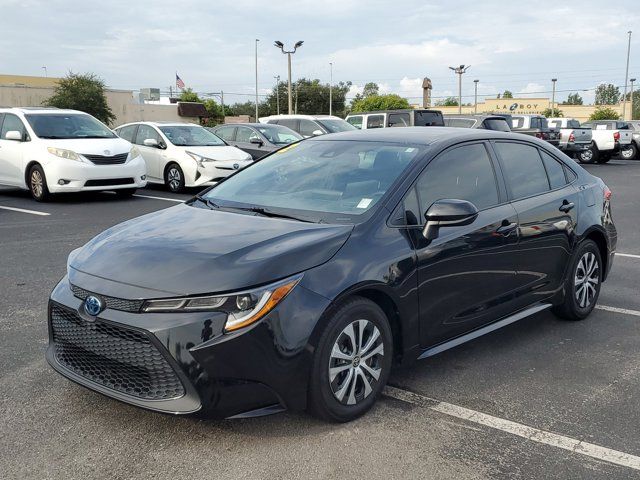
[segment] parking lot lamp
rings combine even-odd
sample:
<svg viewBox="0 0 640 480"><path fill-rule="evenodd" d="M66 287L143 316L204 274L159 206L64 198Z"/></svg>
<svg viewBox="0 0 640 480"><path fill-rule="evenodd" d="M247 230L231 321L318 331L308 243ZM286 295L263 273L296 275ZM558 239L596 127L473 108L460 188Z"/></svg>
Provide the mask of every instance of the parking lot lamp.
<svg viewBox="0 0 640 480"><path fill-rule="evenodd" d="M630 120L634 120L633 115L633 104L634 100L633 96L634 88L634 82L637 80L634 78L629 79L630 85Z"/></svg>
<svg viewBox="0 0 640 480"><path fill-rule="evenodd" d="M551 112L551 116L555 118L555 94L556 84L557 78L552 78L552 93Z"/></svg>
<svg viewBox="0 0 640 480"><path fill-rule="evenodd" d="M278 75L279 76L274 76L274 79L276 79L276 97L277 111L277 115L280 115L279 95L279 90L280 76Z"/></svg>
<svg viewBox="0 0 640 480"><path fill-rule="evenodd" d="M629 64L631 37L632 31L628 31L628 45L626 63L625 82L624 87L624 91L622 105L622 120L626 119L625 115L626 113L625 109L626 105L627 87L628 76Z"/></svg>
<svg viewBox="0 0 640 480"><path fill-rule="evenodd" d="M295 53L297 49L301 47L304 42L303 41L299 41L295 43L293 50L288 51L284 49L284 44L280 41L275 41L274 45L281 50L283 54L287 54L288 58L288 113L293 114L292 88L291 71L291 55Z"/></svg>
<svg viewBox="0 0 640 480"><path fill-rule="evenodd" d="M475 86L474 91L474 114L477 114L477 106L478 102L477 100L478 84L479 80L475 78L474 83Z"/></svg>
<svg viewBox="0 0 640 480"><path fill-rule="evenodd" d="M331 62L329 63L330 67L330 74L329 93L329 115L332 115L332 67L333 63Z"/></svg>
<svg viewBox="0 0 640 480"><path fill-rule="evenodd" d="M458 67L448 67L458 75L458 113L461 114L462 100L461 101L462 94L461 96L462 84L462 74L466 73L470 66L461 65Z"/></svg>
<svg viewBox="0 0 640 480"><path fill-rule="evenodd" d="M259 102L258 97L258 45L259 39L255 39L255 121L258 122L258 106Z"/></svg>

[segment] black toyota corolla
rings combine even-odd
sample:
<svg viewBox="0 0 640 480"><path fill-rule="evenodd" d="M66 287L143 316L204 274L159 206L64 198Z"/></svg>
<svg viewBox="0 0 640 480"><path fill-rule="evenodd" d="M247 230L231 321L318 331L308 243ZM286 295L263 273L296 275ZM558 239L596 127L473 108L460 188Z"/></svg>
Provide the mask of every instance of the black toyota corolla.
<svg viewBox="0 0 640 480"><path fill-rule="evenodd" d="M393 364L409 364L551 307L563 319L582 320L593 310L612 263L617 237L610 210L611 193L604 183L545 142L521 135L491 131L438 128L404 128L348 132L309 139L272 154L185 203L131 220L107 230L69 256L67 274L50 294L48 362L61 374L82 385L119 400L156 411L179 414L198 413L222 417L258 416L286 409L306 409L330 421L348 421L367 411L380 395Z"/></svg>

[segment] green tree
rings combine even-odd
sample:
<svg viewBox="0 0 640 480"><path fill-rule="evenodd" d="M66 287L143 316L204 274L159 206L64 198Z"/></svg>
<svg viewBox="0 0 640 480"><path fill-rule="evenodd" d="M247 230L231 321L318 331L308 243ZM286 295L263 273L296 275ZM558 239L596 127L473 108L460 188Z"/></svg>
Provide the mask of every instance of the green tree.
<svg viewBox="0 0 640 480"><path fill-rule="evenodd" d="M618 113L612 108L603 106L599 106L592 114L589 118L589 120L618 120L620 117Z"/></svg>
<svg viewBox="0 0 640 480"><path fill-rule="evenodd" d="M357 102L364 99L375 95L379 95L379 87L375 82L370 82L365 84L362 92L355 95L352 102Z"/></svg>
<svg viewBox="0 0 640 480"><path fill-rule="evenodd" d="M178 96L179 101L184 102L197 102L202 103L202 102L197 93L195 92L190 88L185 88L187 89L183 89L179 97Z"/></svg>
<svg viewBox="0 0 640 480"><path fill-rule="evenodd" d="M635 120L640 119L640 90L637 90L633 92L633 102L632 115L631 119ZM626 97L628 103L630 101L631 97L631 93L629 92Z"/></svg>
<svg viewBox="0 0 640 480"><path fill-rule="evenodd" d="M562 110L560 110L556 107L555 106L553 113L551 108L546 108L541 114L547 118L551 118L564 117Z"/></svg>
<svg viewBox="0 0 640 480"><path fill-rule="evenodd" d="M109 124L117 118L112 111L108 104L105 93L105 85L104 81L94 74L90 73L82 74L77 74L70 72L67 76L59 81L54 89L53 95L44 102L44 105L60 108L80 110L89 114L100 120L105 124Z"/></svg>
<svg viewBox="0 0 640 480"><path fill-rule="evenodd" d="M506 89L502 95L502 98L505 99L512 99L513 97L513 95L511 91L507 90Z"/></svg>
<svg viewBox="0 0 640 480"><path fill-rule="evenodd" d="M563 105L583 105L583 100L581 96L576 92L577 93L569 94L566 101L562 102Z"/></svg>
<svg viewBox="0 0 640 480"><path fill-rule="evenodd" d="M619 103L621 97L619 88L612 84L601 84L596 87L595 94L595 105L614 105Z"/></svg>
<svg viewBox="0 0 640 480"><path fill-rule="evenodd" d="M458 106L458 100L456 97L450 96L443 99L437 100L434 105L437 106L446 106L444 107L451 106Z"/></svg>
<svg viewBox="0 0 640 480"><path fill-rule="evenodd" d="M321 83L319 79L309 79L301 78L292 85L292 101L295 112L303 114L329 114L329 84ZM277 100L279 96L280 113L287 113L288 97L288 86L286 82L280 82L267 97L259 107L260 116L277 114ZM340 82L332 86L332 114L340 116L344 116L346 112L346 96L351 86L351 82Z"/></svg>
<svg viewBox="0 0 640 480"><path fill-rule="evenodd" d="M405 99L396 94L386 94L384 95L372 95L352 103L352 112L360 112L384 110L405 109L411 108L409 102Z"/></svg>

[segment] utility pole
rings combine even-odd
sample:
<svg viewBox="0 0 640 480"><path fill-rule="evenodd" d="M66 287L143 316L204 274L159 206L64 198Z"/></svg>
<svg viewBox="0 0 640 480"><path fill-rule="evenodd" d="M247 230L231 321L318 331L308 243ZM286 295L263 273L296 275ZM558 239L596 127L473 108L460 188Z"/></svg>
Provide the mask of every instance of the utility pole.
<svg viewBox="0 0 640 480"><path fill-rule="evenodd" d="M279 91L280 75L277 76L274 76L274 79L276 79L276 93L277 111L277 115L280 115L279 93Z"/></svg>
<svg viewBox="0 0 640 480"><path fill-rule="evenodd" d="M329 93L329 115L332 115L332 69L333 63L331 62L329 63L330 67L330 74Z"/></svg>
<svg viewBox="0 0 640 480"><path fill-rule="evenodd" d="M551 116L555 118L555 96L556 84L557 78L552 78L552 93L551 112Z"/></svg>
<svg viewBox="0 0 640 480"><path fill-rule="evenodd" d="M284 44L280 41L275 41L274 44L277 48L280 48L283 54L287 54L288 58L288 113L291 114L293 113L292 88L291 71L291 55L295 53L297 49L301 47L304 42L300 41L296 42L293 50L289 51L284 50Z"/></svg>
<svg viewBox="0 0 640 480"><path fill-rule="evenodd" d="M478 100L477 102L478 84L479 80L475 78L474 83L475 87L474 98L474 114L477 114L477 108Z"/></svg>
<svg viewBox="0 0 640 480"><path fill-rule="evenodd" d="M298 112L298 89L299 85L300 84L296 83L295 88L295 114L299 113Z"/></svg>
<svg viewBox="0 0 640 480"><path fill-rule="evenodd" d="M634 120L633 115L633 105L634 99L633 95L634 91L634 83L636 80L635 78L631 78L630 81L630 120Z"/></svg>
<svg viewBox="0 0 640 480"><path fill-rule="evenodd" d="M624 88L623 101L622 120L626 120L625 115L626 111L625 110L626 104L627 86L629 66L630 49L631 41L631 37L632 31L628 31L628 45L626 63L625 81Z"/></svg>
<svg viewBox="0 0 640 480"><path fill-rule="evenodd" d="M462 99L461 101L462 96L461 92L462 88L462 74L466 73L470 66L461 65L458 67L448 67L458 75L458 113L461 114L462 112Z"/></svg>
<svg viewBox="0 0 640 480"><path fill-rule="evenodd" d="M258 101L259 103L258 96L258 45L259 39L255 39L255 121L258 122L258 115L259 117L258 108Z"/></svg>

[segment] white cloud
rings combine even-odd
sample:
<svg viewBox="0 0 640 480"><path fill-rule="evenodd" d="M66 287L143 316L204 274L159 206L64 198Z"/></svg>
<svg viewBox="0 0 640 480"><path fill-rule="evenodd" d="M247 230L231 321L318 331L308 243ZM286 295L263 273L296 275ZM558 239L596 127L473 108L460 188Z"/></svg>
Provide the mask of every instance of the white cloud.
<svg viewBox="0 0 640 480"><path fill-rule="evenodd" d="M518 93L527 94L545 92L549 89L549 88L534 82L529 82L524 88L520 89L512 93Z"/></svg>

